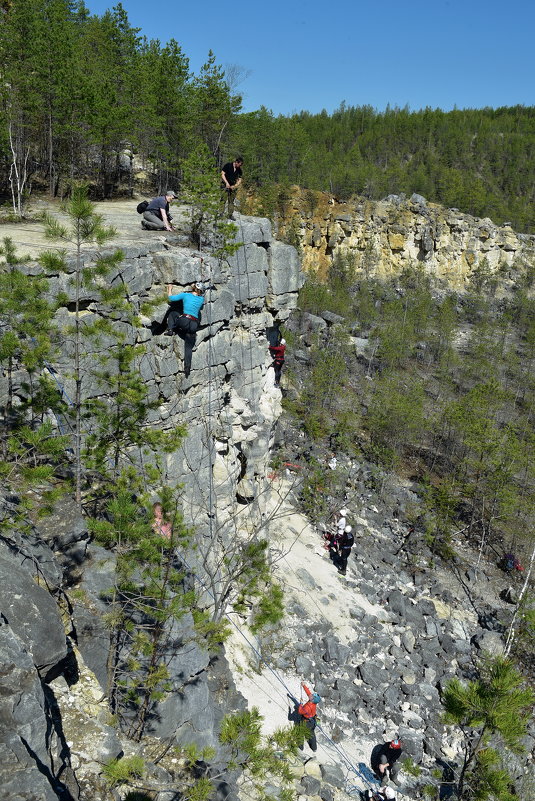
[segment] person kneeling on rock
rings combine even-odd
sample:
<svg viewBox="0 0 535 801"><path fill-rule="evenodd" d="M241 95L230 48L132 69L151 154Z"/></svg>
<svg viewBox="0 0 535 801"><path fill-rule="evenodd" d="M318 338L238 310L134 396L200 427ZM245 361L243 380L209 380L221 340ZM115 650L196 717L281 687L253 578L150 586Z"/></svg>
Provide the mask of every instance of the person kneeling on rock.
<svg viewBox="0 0 535 801"><path fill-rule="evenodd" d="M314 753L317 749L317 741L315 733L315 729L317 724L317 704L322 700L319 694L310 690L305 683L302 683L302 687L306 694L309 700L304 703L300 703L290 695L295 705L294 713L290 716L296 725L304 724L308 730L309 735L306 739L309 746Z"/></svg>
<svg viewBox="0 0 535 801"><path fill-rule="evenodd" d="M196 334L200 320L200 311L204 303L204 285L201 281L192 285L192 291L172 295L172 285L168 284L168 303L181 301L183 311L171 310L166 317L168 330L164 333L169 336L176 333L184 339L184 372L186 377L190 375L193 348L196 340Z"/></svg>
<svg viewBox="0 0 535 801"><path fill-rule="evenodd" d="M400 766L395 764L402 753L402 741L398 739L393 739L392 741L384 743L375 747L372 752L371 761L371 766L375 774L381 781L381 785L386 785L389 776L392 781L396 782Z"/></svg>

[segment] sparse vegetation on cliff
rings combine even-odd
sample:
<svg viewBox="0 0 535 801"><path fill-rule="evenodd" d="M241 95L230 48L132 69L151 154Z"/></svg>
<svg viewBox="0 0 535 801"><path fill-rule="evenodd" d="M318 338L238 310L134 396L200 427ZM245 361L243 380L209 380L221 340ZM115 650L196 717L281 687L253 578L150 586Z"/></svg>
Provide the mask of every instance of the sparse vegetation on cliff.
<svg viewBox="0 0 535 801"><path fill-rule="evenodd" d="M301 294L301 317L290 324L295 349L299 348L298 332L308 345L306 370L290 360L291 383L301 388L284 402L288 411L297 416L312 448L307 458L302 491L303 506L315 520L326 520L337 495L343 501L343 475L323 467L329 453L367 459L399 473L419 486L420 508L413 521L418 535L440 556L453 557L452 538L459 533L483 552L494 554L495 561L507 550L519 550L528 564L534 543L532 535L535 511L534 411L535 387L533 374L535 302L519 284L509 297L495 300L493 287L463 295L435 286L423 272L413 268L390 282L351 278L345 285L347 298L339 304L340 288L335 281L322 284L313 277ZM525 635L517 640L512 650L533 672L535 654L532 637ZM346 313L344 317L332 316L332 309Z"/></svg>

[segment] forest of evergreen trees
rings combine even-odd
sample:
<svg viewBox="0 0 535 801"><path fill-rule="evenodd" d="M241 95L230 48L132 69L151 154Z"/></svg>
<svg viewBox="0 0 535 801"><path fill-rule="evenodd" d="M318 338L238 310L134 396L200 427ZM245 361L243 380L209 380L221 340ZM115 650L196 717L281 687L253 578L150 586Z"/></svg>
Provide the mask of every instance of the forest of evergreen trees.
<svg viewBox="0 0 535 801"><path fill-rule="evenodd" d="M180 190L184 163L200 144L206 145L216 167L240 151L245 157L245 186L260 192L274 183L291 184L330 192L344 200L358 193L375 200L392 193L422 193L427 199L480 216L490 216L497 224L508 220L518 231L535 232L534 202L535 186L535 109L531 107L444 111L428 108L417 112L396 108L379 112L370 107L342 106L332 114L303 112L287 117L274 115L264 107L252 113L240 113L241 101L229 84L233 83L210 52L198 75L192 74L183 44L172 38L165 44L145 38L140 30L131 26L121 3L101 16L91 15L83 3L66 0L12 0L1 3L0 45L2 69L0 119L0 192L8 206L13 200L13 188L22 203L30 191L45 190L54 196L67 194L73 181L88 180L94 199L133 191L132 176L119 155L125 149L135 152L146 165L155 191L168 184Z"/></svg>
<svg viewBox="0 0 535 801"><path fill-rule="evenodd" d="M235 136L248 165L249 180L291 182L312 189L329 191L343 200L357 193L376 200L391 194L416 192L435 202L479 216L488 216L498 223L508 221L519 231L531 232L535 230L533 206L535 187L535 109L518 106L513 108L443 111L431 108L415 112L396 108L380 113L369 107L347 107L343 105L331 115L302 113L287 117L275 117L265 109L236 117L234 123Z"/></svg>
<svg viewBox="0 0 535 801"><path fill-rule="evenodd" d="M233 98L211 52L197 77L191 74L188 59L174 38L164 45L141 36L139 29L131 27L121 4L101 17L90 15L83 3L66 0L15 0L4 10L0 27L0 44L3 75L1 106L1 192L10 197L10 182L27 178L26 185L48 190L52 196L65 194L74 180L88 179L94 197L111 197L116 191L121 169L120 152L131 148L150 163L156 190L169 184L178 188L181 163L199 142L205 142L213 154L219 153L223 134L233 114L239 109L239 99Z"/></svg>

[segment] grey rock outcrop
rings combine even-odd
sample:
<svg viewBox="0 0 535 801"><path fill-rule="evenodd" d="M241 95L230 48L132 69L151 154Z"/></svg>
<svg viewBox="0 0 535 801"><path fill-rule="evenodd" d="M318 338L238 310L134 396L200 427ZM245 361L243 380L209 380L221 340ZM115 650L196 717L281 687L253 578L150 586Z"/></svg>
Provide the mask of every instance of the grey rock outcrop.
<svg viewBox="0 0 535 801"><path fill-rule="evenodd" d="M48 723L44 693L31 656L26 649L22 641L4 621L0 625L0 673L1 681L0 704L0 798L8 801L38 799L45 801L56 801L60 783L55 781L47 746Z"/></svg>
<svg viewBox="0 0 535 801"><path fill-rule="evenodd" d="M67 656L67 646L64 627L59 614L56 602L47 590L39 586L23 568L18 568L0 555L0 607L3 619L23 644L26 651L30 654L41 677L46 680Z"/></svg>
<svg viewBox="0 0 535 801"><path fill-rule="evenodd" d="M216 524L221 537L232 538L242 524L247 534L260 525L264 511L260 497L265 488L271 443L281 408L268 349L269 337L294 309L303 277L295 249L274 240L269 220L240 217L237 239L243 245L225 262L198 253L162 237L143 234L123 248L125 258L107 278L109 285L127 285L129 314L114 314L114 326L128 344L144 345L136 366L155 405L146 426L169 432L183 425L187 431L179 452L164 457L165 483L183 486L185 522L206 535ZM106 722L105 708L110 637L104 618L115 577L115 555L91 543L87 528L75 505L63 497L51 515L32 528L25 519L18 529L18 498L3 497L0 515L14 524L5 527L0 549L0 585L2 656L9 679L2 679L4 759L12 774L2 782L6 799L50 799L80 795L77 780L91 784L90 774L121 753L120 737ZM149 720L148 735L217 749L223 766L225 759L216 733L223 713L214 702L214 692L224 681L197 640L191 616L184 615L167 634L169 651L166 661L172 691ZM188 378L184 376L184 345L182 339L152 336L149 325L133 325L131 312L141 314L145 302L154 304L154 318L161 320L166 311L166 284L173 283L177 293L202 276L211 279ZM98 338L82 338L82 400L102 398L111 392L94 368L117 341L107 333ZM48 298L66 297L55 316L60 331L66 334L72 322L74 260L68 257L66 273L49 275ZM67 401L74 396L71 337L64 335L53 369ZM82 289L82 330L109 314L97 290ZM73 647L68 644L58 602L64 588L77 585L69 614ZM87 248L82 257L85 266L92 265L99 254ZM24 396L22 375L14 380L15 398ZM142 453L132 451L130 461L144 470ZM252 500L243 524L235 522L241 509ZM30 263L25 268L31 275L42 272L41 265ZM67 790L57 778L59 769L70 779ZM234 709L244 703L231 687ZM118 368L110 360L106 365L112 377ZM191 569L203 570L190 553Z"/></svg>

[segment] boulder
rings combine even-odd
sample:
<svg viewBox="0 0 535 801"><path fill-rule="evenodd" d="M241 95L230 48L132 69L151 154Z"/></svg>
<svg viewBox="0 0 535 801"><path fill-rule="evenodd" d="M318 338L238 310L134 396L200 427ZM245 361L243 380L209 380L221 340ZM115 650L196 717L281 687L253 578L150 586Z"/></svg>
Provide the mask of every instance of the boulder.
<svg viewBox="0 0 535 801"><path fill-rule="evenodd" d="M416 640L415 636L412 631L409 629L403 633L402 638L402 644L406 651L410 654L413 652Z"/></svg>
<svg viewBox="0 0 535 801"><path fill-rule="evenodd" d="M318 795L320 791L321 786L321 782L316 778L310 775L304 775L301 780L301 785L303 789L307 796L311 796Z"/></svg>
<svg viewBox="0 0 535 801"><path fill-rule="evenodd" d="M314 666L312 660L305 656L301 655L296 657L295 664L296 671L298 675L307 676L312 674L313 666Z"/></svg>
<svg viewBox="0 0 535 801"><path fill-rule="evenodd" d="M499 656L503 655L505 645L503 639L497 632L488 631L484 631L473 636L472 642L478 650L491 654L493 656Z"/></svg>
<svg viewBox="0 0 535 801"><path fill-rule="evenodd" d="M406 607L406 602L405 598L401 592L397 589L388 594L388 610L401 617L405 617Z"/></svg>
<svg viewBox="0 0 535 801"><path fill-rule="evenodd" d="M388 682L389 678L389 673L377 662L375 663L365 663L359 666L359 673L364 683L372 687L378 688L383 684Z"/></svg>
<svg viewBox="0 0 535 801"><path fill-rule="evenodd" d="M335 791L330 787L324 784L323 784L320 789L319 795L322 801L335 801Z"/></svg>
<svg viewBox="0 0 535 801"><path fill-rule="evenodd" d="M67 643L63 624L55 601L49 592L38 585L25 570L16 566L10 561L0 555L0 606L3 618L31 655L34 663L41 677L46 681L57 671L61 670L61 664L67 655Z"/></svg>
<svg viewBox="0 0 535 801"><path fill-rule="evenodd" d="M341 789L345 787L345 774L343 769L339 763L328 763L320 765L322 780L336 788Z"/></svg>
<svg viewBox="0 0 535 801"><path fill-rule="evenodd" d="M60 790L62 786L54 777L50 757L46 747L49 725L45 711L46 707L43 690L30 653L9 625L0 623L0 798L12 801L57 801L58 796L53 788L49 776Z"/></svg>
<svg viewBox="0 0 535 801"><path fill-rule="evenodd" d="M341 316L332 312L327 311L323 311L320 316L329 325L341 324L344 323L344 318Z"/></svg>
<svg viewBox="0 0 535 801"><path fill-rule="evenodd" d="M335 662L341 666L345 665L348 659L350 652L349 646L343 645L335 637L326 637L322 639L322 644L325 649L323 659L328 662Z"/></svg>

